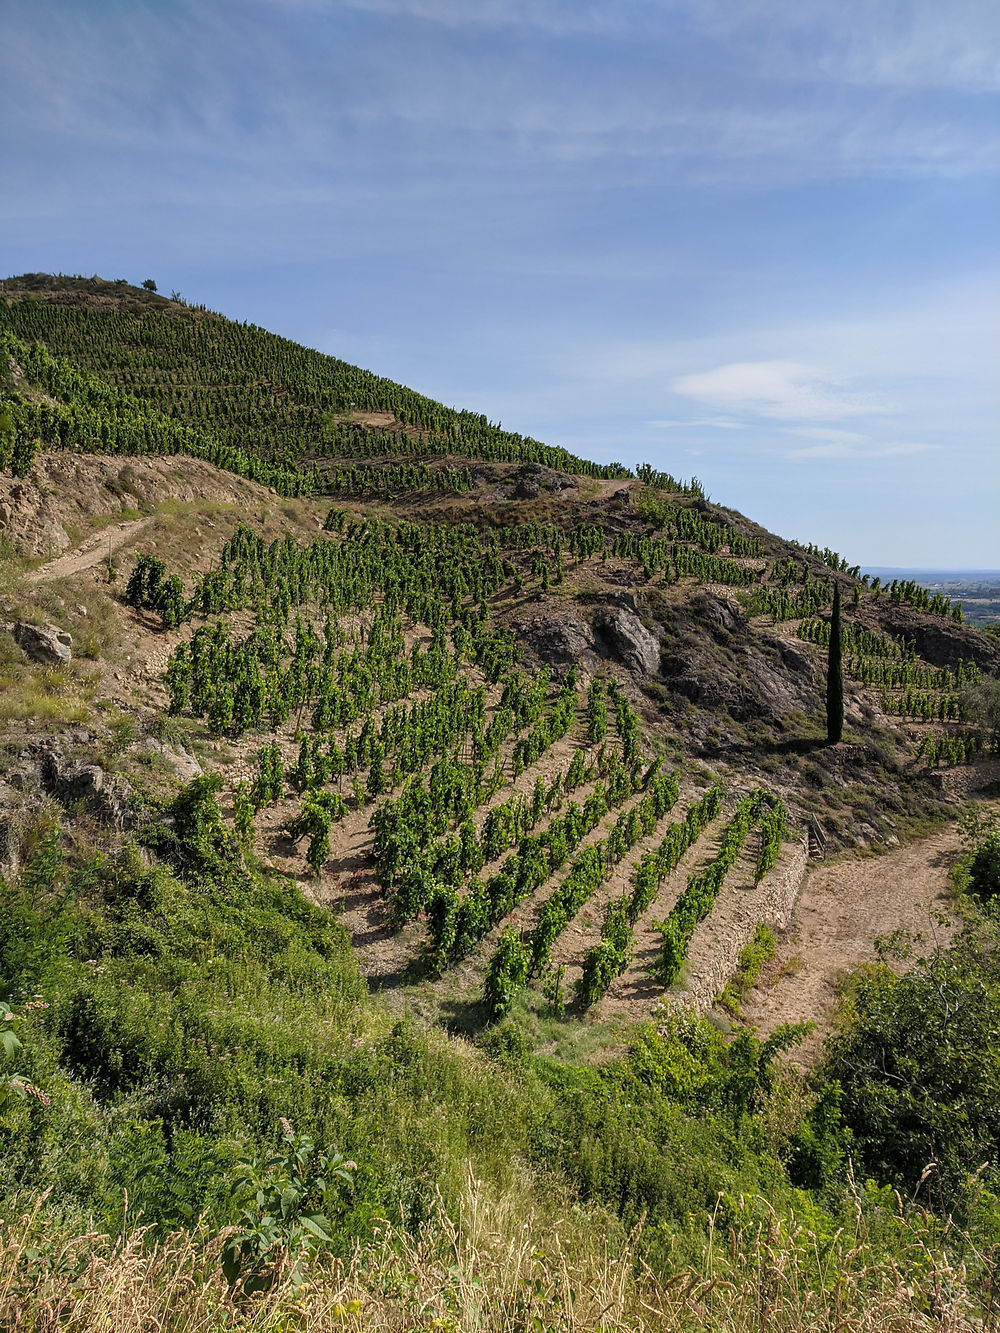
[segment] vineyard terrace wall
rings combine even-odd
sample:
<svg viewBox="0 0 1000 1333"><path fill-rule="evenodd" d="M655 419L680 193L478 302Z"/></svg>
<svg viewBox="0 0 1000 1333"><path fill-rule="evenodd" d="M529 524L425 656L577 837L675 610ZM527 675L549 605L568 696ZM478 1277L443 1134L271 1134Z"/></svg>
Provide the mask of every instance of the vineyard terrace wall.
<svg viewBox="0 0 1000 1333"><path fill-rule="evenodd" d="M682 996L684 1002L693 1006L700 1016L711 1009L716 998L736 971L740 953L751 941L759 922L780 930L787 929L807 870L808 854L806 841L785 842L778 864L756 889L740 896L734 913L713 912L700 926L694 938L689 955L687 987Z"/></svg>

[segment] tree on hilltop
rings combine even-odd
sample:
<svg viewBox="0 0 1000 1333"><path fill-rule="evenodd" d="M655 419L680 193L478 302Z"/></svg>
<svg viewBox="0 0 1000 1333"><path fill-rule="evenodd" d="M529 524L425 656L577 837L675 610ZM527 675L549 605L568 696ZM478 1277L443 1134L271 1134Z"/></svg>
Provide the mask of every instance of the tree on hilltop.
<svg viewBox="0 0 1000 1333"><path fill-rule="evenodd" d="M839 584L835 582L828 654L827 679L827 732L829 744L837 744L842 738L844 714L844 690L843 683L841 605Z"/></svg>

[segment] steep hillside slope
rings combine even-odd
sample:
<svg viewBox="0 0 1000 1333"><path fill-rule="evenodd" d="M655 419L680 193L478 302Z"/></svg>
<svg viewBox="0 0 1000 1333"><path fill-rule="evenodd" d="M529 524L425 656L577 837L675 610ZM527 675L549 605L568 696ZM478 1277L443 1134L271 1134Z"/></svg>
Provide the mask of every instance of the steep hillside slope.
<svg viewBox="0 0 1000 1333"><path fill-rule="evenodd" d="M911 867L880 901L868 886L829 912L839 861L811 882L800 924L834 943L796 974L784 946L780 987L746 1008L773 1037L757 1041L732 998L771 927L787 925L811 857L884 850L954 820L961 795L996 778L995 736L976 700L1000 672L1000 643L963 625L960 610L912 585L872 585L835 553L791 544L662 471L592 464L247 325L116 283L28 274L0 289L0 1021L19 1033L17 1079L0 1082L1 1197L33 1196L57 1241L12 1245L3 1292L45 1287L61 1320L71 1298L105 1289L88 1266L94 1225L125 1236L140 1215L162 1235L203 1222L209 1273L225 1236L247 1222L237 1163L285 1152L291 1180L319 1145L346 1144L341 1182L319 1191L337 1219L339 1254L379 1233L384 1266L365 1288L357 1268L336 1289L335 1326L360 1327L369 1314L345 1305L347 1289L406 1312L385 1327L605 1327L608 1265L622 1276L616 1328L640 1328L660 1304L683 1326L712 1287L757 1292L759 1312L740 1327L775 1327L767 1274L754 1286L762 1225L798 1282L824 1284L829 1246L852 1276L842 1312L899 1312L902 1263L887 1241L857 1281L841 1226L861 1245L837 1092L775 1071L799 1004L826 1003L833 968L870 958L875 935L920 922L932 890ZM826 660L835 587L844 606L845 735L826 743ZM492 1240L517 1234L524 1254L489 1278L496 1319L472 1314ZM280 1259L243 1256L244 1272L286 1277L292 1245L284 1231ZM908 1228L874 1189L863 1206L886 1236ZM703 1264L701 1229L725 1224L730 1258ZM233 1309L221 1278L205 1277L206 1300ZM454 1255L469 1242L468 1275L458 1295ZM319 1327L300 1303L281 1325ZM962 1142L970 1172L982 1145ZM803 1206L817 1233L800 1238Z"/></svg>
<svg viewBox="0 0 1000 1333"><path fill-rule="evenodd" d="M134 713L140 735L171 722L223 777L226 802L266 856L347 915L365 971L384 985L445 974L464 957L481 958L458 986L437 984L452 1008L481 998L491 954L510 948L510 928L534 953L503 965L533 976L540 1013L566 978L578 1007L639 989L651 1004L672 981L709 1004L759 921L785 921L802 871L780 873L781 890L744 893L734 868L710 924L696 930L697 970L684 971L691 925L678 946L650 923L684 912L683 875L719 854L719 816L665 888L636 890L645 862L673 832L669 808L692 809L709 783L721 783L726 808L758 788L780 803L812 850L889 845L949 811L933 759L972 755L980 739L967 721L961 694L1000 664L1000 645L961 625L957 610L913 587L871 588L836 555L791 545L666 474L597 467L254 328L117 284L32 276L7 281L0 311L8 369L4 414L12 476L0 483L0 521L22 553L54 555L84 538L88 524L126 519L117 585L98 539L31 577L56 591L81 578L124 643L133 690L93 678L89 699ZM846 604L848 738L826 746L823 709L827 614L836 581ZM552 946L583 908L571 953ZM82 608L51 617L79 632ZM29 596L13 610L31 620L42 613ZM261 481L287 497L278 510ZM633 979L636 939L644 971Z"/></svg>

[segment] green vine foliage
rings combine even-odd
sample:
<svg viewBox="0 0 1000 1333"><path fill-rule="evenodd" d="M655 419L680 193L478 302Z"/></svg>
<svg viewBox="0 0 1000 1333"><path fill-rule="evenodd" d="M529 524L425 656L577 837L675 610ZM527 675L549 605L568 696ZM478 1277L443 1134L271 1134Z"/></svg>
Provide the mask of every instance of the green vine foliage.
<svg viewBox="0 0 1000 1333"><path fill-rule="evenodd" d="M501 934L497 948L490 961L484 987L484 1005L490 1022L498 1021L508 1013L527 977L529 962L528 952L517 933L508 927Z"/></svg>
<svg viewBox="0 0 1000 1333"><path fill-rule="evenodd" d="M627 969L631 960L634 925L654 901L660 884L677 865L689 847L695 843L703 830L719 814L725 790L721 784L714 784L699 801L692 805L684 819L670 825L659 846L645 854L633 868L631 893L624 894L607 906L600 942L589 949L584 956L582 977L578 985L578 998L586 1008L595 1003L607 992L613 981Z"/></svg>
<svg viewBox="0 0 1000 1333"><path fill-rule="evenodd" d="M735 863L754 824L766 819L770 819L771 840L764 843L756 870L761 872L761 860L771 856L774 845L780 846L780 836L775 845L774 830L784 828L785 816L777 797L759 788L738 801L735 812L724 830L717 855L705 870L691 875L672 910L660 925L661 945L656 971L659 978L665 985L672 985L679 977L695 927L709 914L722 887L726 874Z"/></svg>

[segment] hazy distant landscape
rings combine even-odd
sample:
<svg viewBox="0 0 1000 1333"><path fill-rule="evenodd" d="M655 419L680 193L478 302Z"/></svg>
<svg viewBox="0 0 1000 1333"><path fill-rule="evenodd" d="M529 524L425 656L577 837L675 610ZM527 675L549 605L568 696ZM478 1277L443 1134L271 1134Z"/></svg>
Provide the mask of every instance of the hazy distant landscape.
<svg viewBox="0 0 1000 1333"><path fill-rule="evenodd" d="M976 625L1000 623L1000 569L958 569L904 568L865 566L863 572L879 577L885 582L895 579L911 580L927 588L932 594L942 593L954 601L961 602L966 622Z"/></svg>

